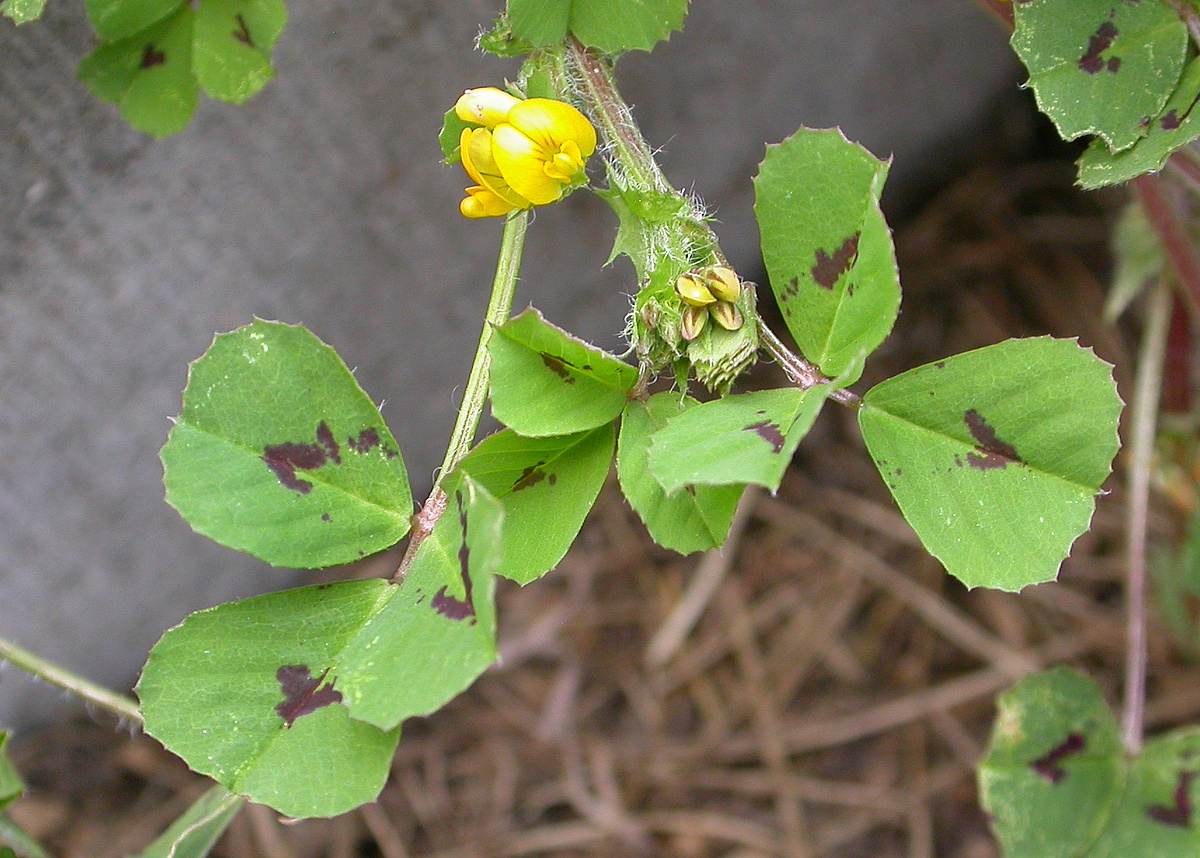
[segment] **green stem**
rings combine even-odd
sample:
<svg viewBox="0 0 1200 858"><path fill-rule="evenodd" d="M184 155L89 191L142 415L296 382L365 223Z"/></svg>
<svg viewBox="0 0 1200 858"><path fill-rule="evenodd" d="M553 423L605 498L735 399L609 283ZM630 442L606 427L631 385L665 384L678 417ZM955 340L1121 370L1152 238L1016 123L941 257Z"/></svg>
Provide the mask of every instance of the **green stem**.
<svg viewBox="0 0 1200 858"><path fill-rule="evenodd" d="M54 685L71 692L91 703L109 711L121 718L139 724L143 723L137 701L96 684L34 654L5 639L0 638L0 659L10 662L15 666Z"/></svg>
<svg viewBox="0 0 1200 858"><path fill-rule="evenodd" d="M422 508L414 518L411 539L394 579L403 580L416 555L419 546L431 532L447 506L448 498L442 487L443 482L467 453L473 444L487 399L489 384L490 356L487 348L495 328L505 323L510 315L521 264L530 212L523 210L513 214L506 220L490 298L475 355L450 441L433 489Z"/></svg>

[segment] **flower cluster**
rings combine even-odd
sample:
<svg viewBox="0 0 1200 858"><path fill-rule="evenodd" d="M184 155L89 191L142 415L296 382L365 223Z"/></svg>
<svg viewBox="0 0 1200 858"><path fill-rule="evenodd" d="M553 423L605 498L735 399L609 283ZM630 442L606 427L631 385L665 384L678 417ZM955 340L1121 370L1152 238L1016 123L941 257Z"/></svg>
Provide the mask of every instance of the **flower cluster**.
<svg viewBox="0 0 1200 858"><path fill-rule="evenodd" d="M743 324L743 317L735 303L741 296L742 284L735 271L727 266L710 266L683 274L676 279L675 291L685 305L681 333L685 341L694 340L703 330L710 316L719 325L727 330L739 330Z"/></svg>
<svg viewBox="0 0 1200 858"><path fill-rule="evenodd" d="M595 129L581 112L564 102L541 98L520 99L499 89L489 87L467 90L455 105L455 114L471 126L463 130L460 139L461 161L475 185L466 189L467 196L460 204L460 212L469 219L505 215L513 211L558 201L571 186L583 179L585 163L596 150L597 140Z"/></svg>

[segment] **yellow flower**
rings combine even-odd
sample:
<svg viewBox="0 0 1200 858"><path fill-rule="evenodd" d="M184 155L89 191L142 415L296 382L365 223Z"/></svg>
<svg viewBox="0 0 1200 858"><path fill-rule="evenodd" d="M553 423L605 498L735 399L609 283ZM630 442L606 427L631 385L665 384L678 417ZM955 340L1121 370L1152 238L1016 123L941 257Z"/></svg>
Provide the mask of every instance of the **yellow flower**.
<svg viewBox="0 0 1200 858"><path fill-rule="evenodd" d="M465 122L479 127L464 129L460 141L460 151L464 169L476 184L466 189L467 196L460 204L461 214L473 218L504 215L514 210L558 201L571 186L581 181L587 160L595 152L597 140L594 128L582 113L564 102L539 98L521 99L491 87L469 90L455 104L456 115Z"/></svg>

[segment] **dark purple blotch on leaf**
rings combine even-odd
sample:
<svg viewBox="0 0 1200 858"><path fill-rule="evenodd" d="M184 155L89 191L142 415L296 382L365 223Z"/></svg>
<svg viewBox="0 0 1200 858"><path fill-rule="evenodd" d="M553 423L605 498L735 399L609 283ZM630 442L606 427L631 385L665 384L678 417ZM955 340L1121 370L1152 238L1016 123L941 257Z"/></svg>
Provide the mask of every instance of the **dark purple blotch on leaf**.
<svg viewBox="0 0 1200 858"><path fill-rule="evenodd" d="M264 447L262 459L275 474L282 485L289 489L307 495L312 489L312 483L297 477L296 471L311 471L322 467L329 461L340 465L339 447L326 423L322 421L318 426L316 432L316 443L286 443Z"/></svg>
<svg viewBox="0 0 1200 858"><path fill-rule="evenodd" d="M145 46L139 66L139 69L146 69L165 64L166 60L165 53L161 50L157 49L153 43L149 43Z"/></svg>
<svg viewBox="0 0 1200 858"><path fill-rule="evenodd" d="M819 286L828 290L832 290L841 276L848 270L856 257L860 237L860 233L856 233L844 240L840 246L830 255L825 250L817 249L815 257L815 263L811 270L812 277Z"/></svg>
<svg viewBox="0 0 1200 858"><path fill-rule="evenodd" d="M976 452L967 455L967 461L973 467L980 470L1004 469L1010 462L1023 463L1014 447L998 438L994 429L976 409L970 409L964 413L964 421L977 445Z"/></svg>
<svg viewBox="0 0 1200 858"><path fill-rule="evenodd" d="M744 427L744 431L752 431L769 443L772 447L774 453L780 453L785 443L785 439L778 425L767 421L762 421Z"/></svg>
<svg viewBox="0 0 1200 858"><path fill-rule="evenodd" d="M476 623L475 612L472 600L472 581L469 574L469 547L467 539L467 514L460 496L458 500L460 521L462 532L462 540L458 554L460 569L464 590L464 601L448 595L447 586L442 586L431 601L431 607L440 614L451 620L458 621L470 618L472 626Z"/></svg>
<svg viewBox="0 0 1200 858"><path fill-rule="evenodd" d="M1147 807L1146 812L1147 817L1164 825L1185 828L1191 828L1192 807L1189 794L1191 782L1195 779L1197 773L1190 771L1181 771L1178 776L1178 782L1173 796L1174 800L1174 806L1154 805Z"/></svg>
<svg viewBox="0 0 1200 858"><path fill-rule="evenodd" d="M1107 63L1101 58L1101 54L1110 48L1118 34L1117 28L1109 21L1105 21L1090 38L1085 52L1078 62L1078 67L1086 73L1094 75L1106 69L1111 72L1115 72L1120 68L1120 58L1112 58Z"/></svg>
<svg viewBox="0 0 1200 858"><path fill-rule="evenodd" d="M545 366L561 378L566 384L575 384L575 378L568 372L567 368L570 364L558 357L545 353L540 353L541 358Z"/></svg>
<svg viewBox="0 0 1200 858"><path fill-rule="evenodd" d="M1041 757L1035 760L1030 764L1035 773L1053 784L1059 784L1067 774L1060 764L1064 759L1082 752L1086 745L1086 739L1082 733L1071 733L1057 746Z"/></svg>
<svg viewBox="0 0 1200 858"><path fill-rule="evenodd" d="M354 452L360 454L365 454L375 447L381 445L381 440L377 430L373 428L368 428L361 431L357 437L351 437L347 439L347 446Z"/></svg>
<svg viewBox="0 0 1200 858"><path fill-rule="evenodd" d="M1172 109L1160 119L1160 125L1163 130L1175 130L1180 126L1182 121L1178 115L1176 110Z"/></svg>
<svg viewBox="0 0 1200 858"><path fill-rule="evenodd" d="M238 26L231 34L234 39L251 48L255 48L255 44L247 26L244 16L240 12L233 17Z"/></svg>
<svg viewBox="0 0 1200 858"><path fill-rule="evenodd" d="M547 475L542 469L546 462L540 461L524 469L521 475L512 485L512 491L519 491L529 487L535 485L545 479Z"/></svg>
<svg viewBox="0 0 1200 858"><path fill-rule="evenodd" d="M323 707L343 701L341 693L334 688L332 682L322 684L329 670L324 671L319 677L314 678L306 665L286 665L278 668L276 675L285 699L275 707L275 711L284 721L289 729L298 718L311 713Z"/></svg>

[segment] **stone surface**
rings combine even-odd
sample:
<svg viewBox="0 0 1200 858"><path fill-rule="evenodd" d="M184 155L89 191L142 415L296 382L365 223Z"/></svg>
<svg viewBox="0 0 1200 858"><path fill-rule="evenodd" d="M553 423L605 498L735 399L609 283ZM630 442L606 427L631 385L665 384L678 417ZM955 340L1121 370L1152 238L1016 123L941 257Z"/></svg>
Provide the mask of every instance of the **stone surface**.
<svg viewBox="0 0 1200 858"><path fill-rule="evenodd" d="M188 362L202 353L213 335L259 317L304 323L338 349L382 410L402 446L419 495L429 484L451 424L484 306L501 225L463 221L455 212L465 178L440 163L434 139L442 113L467 86L495 84L516 67L468 50L475 35L500 8L485 0L297 3L276 55L279 77L244 108L205 102L186 132L157 143L133 131L74 80L74 65L92 46L76 0L59 0L42 21L18 29L0 19L0 633L99 681L127 689L153 640L189 612L228 599L302 582L296 572L272 570L194 535L163 500L158 449L178 408ZM657 52L624 59L620 79L671 179L709 200L731 259L748 271L757 268L750 181L764 146L803 125L839 125L878 154L894 152L893 191L899 201L953 163L956 143L984 134L991 105L1016 85L1017 71L1000 30L967 0L759 0L753 3L694 0L689 26ZM535 216L517 306L535 302L551 319L615 350L632 285L626 262L602 271L616 221L597 200L581 192ZM66 700L9 668L0 673L0 724L26 726L57 716Z"/></svg>

